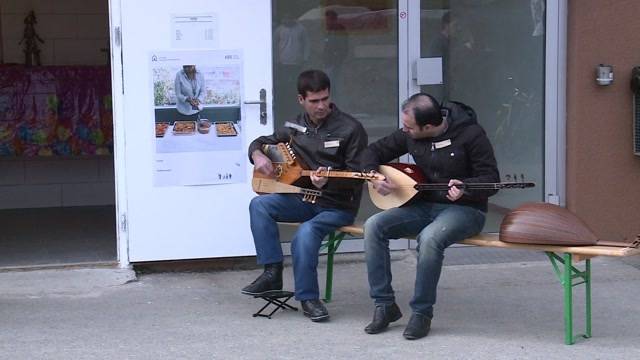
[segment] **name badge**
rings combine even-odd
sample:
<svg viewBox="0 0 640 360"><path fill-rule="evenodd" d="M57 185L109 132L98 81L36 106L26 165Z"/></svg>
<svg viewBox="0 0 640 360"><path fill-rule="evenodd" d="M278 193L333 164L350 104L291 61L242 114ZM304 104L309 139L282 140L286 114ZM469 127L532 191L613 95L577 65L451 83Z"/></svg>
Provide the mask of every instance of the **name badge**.
<svg viewBox="0 0 640 360"><path fill-rule="evenodd" d="M435 149L439 149L444 148L451 145L452 143L450 139L449 139L434 143L433 145Z"/></svg>
<svg viewBox="0 0 640 360"><path fill-rule="evenodd" d="M324 148L330 148L339 147L340 143L340 141L338 140L334 140L332 141L325 141L324 144Z"/></svg>
<svg viewBox="0 0 640 360"><path fill-rule="evenodd" d="M304 134L305 133L307 132L307 128L303 126L287 121L284 123L284 127L286 127L294 129Z"/></svg>

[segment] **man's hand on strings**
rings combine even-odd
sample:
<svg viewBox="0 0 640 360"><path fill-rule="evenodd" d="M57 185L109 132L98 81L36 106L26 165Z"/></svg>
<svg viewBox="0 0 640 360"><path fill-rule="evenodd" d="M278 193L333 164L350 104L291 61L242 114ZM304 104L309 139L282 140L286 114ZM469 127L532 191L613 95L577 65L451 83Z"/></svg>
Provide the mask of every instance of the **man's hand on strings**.
<svg viewBox="0 0 640 360"><path fill-rule="evenodd" d="M462 181L455 179L451 179L448 184L449 188L450 187L446 196L450 201L454 202L458 200L464 194L463 190L455 186L456 185L462 185L463 183Z"/></svg>
<svg viewBox="0 0 640 360"><path fill-rule="evenodd" d="M320 189L324 187L327 183L329 178L327 176L326 178L327 172L331 170L331 167L320 167L314 171L310 176L312 184L317 188Z"/></svg>
<svg viewBox="0 0 640 360"><path fill-rule="evenodd" d="M373 188L381 195L385 196L397 189L397 185L392 182L388 179L383 177L382 180L376 179L369 180L371 183ZM368 174L374 175L378 175L378 172L372 171Z"/></svg>
<svg viewBox="0 0 640 360"><path fill-rule="evenodd" d="M274 168L270 159L263 153L259 150L255 150L252 154L252 159L254 163L254 169L263 175L271 177L275 177Z"/></svg>

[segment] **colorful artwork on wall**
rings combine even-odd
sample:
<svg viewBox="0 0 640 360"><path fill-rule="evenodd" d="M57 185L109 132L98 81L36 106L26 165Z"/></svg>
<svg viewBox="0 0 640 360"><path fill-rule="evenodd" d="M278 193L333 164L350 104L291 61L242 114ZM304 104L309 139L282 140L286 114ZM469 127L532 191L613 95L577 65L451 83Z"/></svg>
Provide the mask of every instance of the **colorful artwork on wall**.
<svg viewBox="0 0 640 360"><path fill-rule="evenodd" d="M113 131L111 89L111 70L105 66L48 66L27 68L22 66L0 66L0 156L59 156L110 155L113 151Z"/></svg>

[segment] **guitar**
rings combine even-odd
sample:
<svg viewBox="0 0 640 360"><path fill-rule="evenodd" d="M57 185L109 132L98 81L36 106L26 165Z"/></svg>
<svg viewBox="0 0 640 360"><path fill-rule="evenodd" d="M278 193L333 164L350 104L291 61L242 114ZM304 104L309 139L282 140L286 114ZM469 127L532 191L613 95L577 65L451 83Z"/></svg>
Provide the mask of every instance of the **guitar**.
<svg viewBox="0 0 640 360"><path fill-rule="evenodd" d="M412 164L398 163L391 163L379 167L379 173L396 185L398 187L389 194L385 196L378 193L371 182L368 183L369 194L372 201L375 206L383 210L404 205L421 191L445 191L450 188L447 183L427 183L426 178L418 166ZM530 182L514 182L486 183L465 183L455 186L460 189L492 189L527 188L534 187L536 183Z"/></svg>
<svg viewBox="0 0 640 360"><path fill-rule="evenodd" d="M303 168L289 144L283 143L279 143L274 145L265 144L262 149L263 153L271 160L274 167L275 179L270 177L266 176L254 169L253 176L254 179L272 179L279 183L288 184L293 184L295 181L304 176L311 176L316 170L308 170ZM368 174L361 172L356 172L336 170L328 170L319 172L319 176L339 178L349 178L367 180L378 179L383 180L384 176L377 174ZM253 191L258 192L255 187Z"/></svg>
<svg viewBox="0 0 640 360"><path fill-rule="evenodd" d="M315 203L317 198L322 195L322 191L303 188L296 186L282 183L273 179L263 178L258 178L254 177L252 180L252 187L255 192L260 194L269 193L285 193L302 194L303 198L302 200L306 202Z"/></svg>

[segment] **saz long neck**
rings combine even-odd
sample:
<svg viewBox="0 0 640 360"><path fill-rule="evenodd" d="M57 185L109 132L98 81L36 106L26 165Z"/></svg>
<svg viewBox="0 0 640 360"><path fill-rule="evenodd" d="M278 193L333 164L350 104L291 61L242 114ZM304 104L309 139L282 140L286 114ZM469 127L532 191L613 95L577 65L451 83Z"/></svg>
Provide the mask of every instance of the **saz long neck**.
<svg viewBox="0 0 640 360"><path fill-rule="evenodd" d="M506 183L467 183L456 185L455 186L461 189L478 190L500 189L509 188L527 188L536 186L534 183L526 182L508 182ZM447 190L452 187L445 183L433 183L431 184L418 184L414 185L414 188L419 191L430 191Z"/></svg>
<svg viewBox="0 0 640 360"><path fill-rule="evenodd" d="M380 180L384 179L384 176L377 174L368 174L360 172L342 171L332 170L328 170L320 173L322 177L347 178L351 178L367 180L380 179ZM301 176L310 176L316 172L313 170L301 170Z"/></svg>

